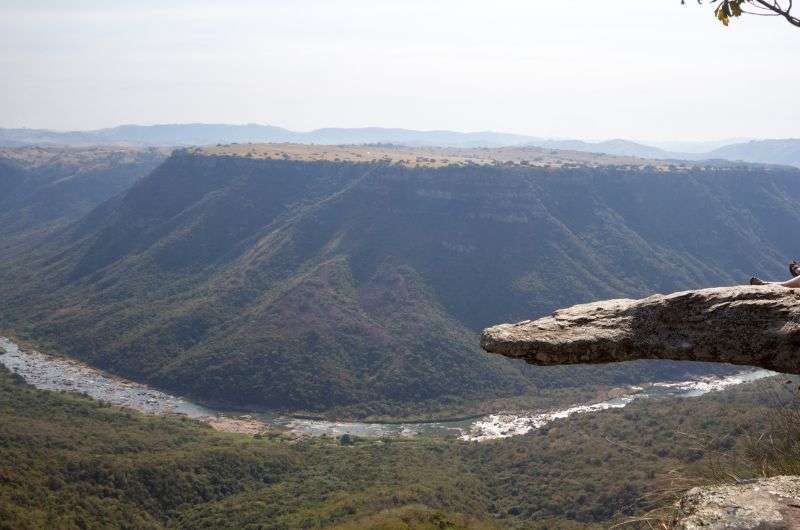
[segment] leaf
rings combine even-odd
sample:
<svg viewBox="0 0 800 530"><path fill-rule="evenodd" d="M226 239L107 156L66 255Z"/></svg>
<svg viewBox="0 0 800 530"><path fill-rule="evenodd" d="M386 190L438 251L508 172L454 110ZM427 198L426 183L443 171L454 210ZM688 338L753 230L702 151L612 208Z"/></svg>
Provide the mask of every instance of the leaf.
<svg viewBox="0 0 800 530"><path fill-rule="evenodd" d="M723 3L715 9L715 14L718 19L724 24L722 25L728 26L729 22L729 16L724 8L727 4Z"/></svg>

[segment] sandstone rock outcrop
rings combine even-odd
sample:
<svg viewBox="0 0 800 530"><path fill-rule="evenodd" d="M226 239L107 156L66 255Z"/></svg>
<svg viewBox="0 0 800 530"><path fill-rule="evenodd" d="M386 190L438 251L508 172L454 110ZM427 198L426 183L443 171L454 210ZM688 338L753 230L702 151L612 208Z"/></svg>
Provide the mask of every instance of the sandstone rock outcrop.
<svg viewBox="0 0 800 530"><path fill-rule="evenodd" d="M678 503L679 516L674 528L681 530L692 530L755 529L762 530L795 529L800 528L800 477L792 476L778 476L736 484L696 488L689 491Z"/></svg>
<svg viewBox="0 0 800 530"><path fill-rule="evenodd" d="M785 373L800 374L800 289L789 289L778 286L736 286L685 291L666 295L655 295L640 300L618 299L578 305L556 311L552 315L532 321L493 326L483 331L480 345L487 351L541 365L614 362L638 359L665 359L721 362L756 366Z"/></svg>

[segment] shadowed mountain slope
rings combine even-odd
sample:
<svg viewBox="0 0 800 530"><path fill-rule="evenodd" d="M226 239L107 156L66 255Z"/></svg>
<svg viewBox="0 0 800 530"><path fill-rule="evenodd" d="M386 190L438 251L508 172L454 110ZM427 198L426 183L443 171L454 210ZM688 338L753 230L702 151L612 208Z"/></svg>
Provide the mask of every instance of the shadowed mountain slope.
<svg viewBox="0 0 800 530"><path fill-rule="evenodd" d="M314 411L353 403L480 399L536 392L537 388L619 383L686 372L685 365L635 363L619 368L535 368L481 353L476 332L487 324L548 313L557 307L603 297L634 296L701 285L739 282L754 270L777 274L797 244L790 235L800 220L799 171L779 169L628 169L609 167L538 168L518 165L468 164L411 168L396 164L254 159L179 152L123 195L113 198L39 248L21 255L0 273L5 304L0 309L3 324L105 368L212 401Z"/></svg>
<svg viewBox="0 0 800 530"><path fill-rule="evenodd" d="M134 182L148 174L168 156L168 151L161 149L141 149L100 147L90 148L35 148L0 149L0 255L20 245L76 220L107 199L128 189Z"/></svg>

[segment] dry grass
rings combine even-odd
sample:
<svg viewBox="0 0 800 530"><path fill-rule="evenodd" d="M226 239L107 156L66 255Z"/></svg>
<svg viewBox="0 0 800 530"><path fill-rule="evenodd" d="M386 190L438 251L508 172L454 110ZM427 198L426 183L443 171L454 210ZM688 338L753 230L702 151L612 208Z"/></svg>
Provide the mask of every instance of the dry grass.
<svg viewBox="0 0 800 530"><path fill-rule="evenodd" d="M781 475L800 475L800 388L794 378L786 380L785 384L770 390L767 397L772 406L767 429L757 435L749 435L745 441L745 452L743 462L745 470L754 476L767 477Z"/></svg>
<svg viewBox="0 0 800 530"><path fill-rule="evenodd" d="M242 143L194 148L194 153L210 156L235 156L256 159L279 159L308 161L379 162L414 167L436 167L471 164L483 165L508 164L554 168L581 166L595 167L606 166L620 166L640 169L650 167L663 170L688 168L688 166L677 166L658 161L585 152L552 150L534 147L463 148L412 147L385 145L340 145L256 144Z"/></svg>
<svg viewBox="0 0 800 530"><path fill-rule="evenodd" d="M82 170L94 170L106 168L113 164L133 163L136 159L144 155L157 155L165 157L171 152L171 148L155 147L144 147L140 148L121 145L105 145L107 146L73 147L37 146L0 148L0 159L11 160L21 167L28 169L33 169L49 165L68 166L73 166Z"/></svg>

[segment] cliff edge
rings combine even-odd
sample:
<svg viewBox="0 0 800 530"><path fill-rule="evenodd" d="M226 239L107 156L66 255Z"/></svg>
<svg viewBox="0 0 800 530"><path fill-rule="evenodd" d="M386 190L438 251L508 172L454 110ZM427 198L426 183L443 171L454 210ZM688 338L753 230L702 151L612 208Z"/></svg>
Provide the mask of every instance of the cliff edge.
<svg viewBox="0 0 800 530"><path fill-rule="evenodd" d="M736 286L685 291L666 295L656 295L641 299L618 299L578 305L556 311L552 315L535 320L494 326L483 330L481 345L486 351L524 360L532 364L543 365L616 362L639 359L663 359L720 362L756 366L785 373L800 374L800 290L774 286Z"/></svg>

